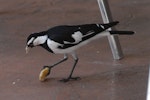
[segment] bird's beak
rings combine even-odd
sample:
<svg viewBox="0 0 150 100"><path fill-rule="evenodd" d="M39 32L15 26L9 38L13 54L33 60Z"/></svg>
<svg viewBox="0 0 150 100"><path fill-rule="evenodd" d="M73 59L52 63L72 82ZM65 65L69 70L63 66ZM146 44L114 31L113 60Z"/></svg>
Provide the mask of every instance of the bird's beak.
<svg viewBox="0 0 150 100"><path fill-rule="evenodd" d="M29 51L30 49L27 45L25 49L26 53L26 55Z"/></svg>

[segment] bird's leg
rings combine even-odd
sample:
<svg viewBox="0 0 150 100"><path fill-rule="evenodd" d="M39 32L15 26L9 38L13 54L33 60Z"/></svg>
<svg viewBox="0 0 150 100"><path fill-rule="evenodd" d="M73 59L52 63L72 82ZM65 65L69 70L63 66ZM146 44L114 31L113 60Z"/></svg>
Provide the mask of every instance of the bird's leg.
<svg viewBox="0 0 150 100"><path fill-rule="evenodd" d="M72 77L72 75L77 63L78 63L78 58L74 52L72 55L72 56L74 60L74 61L73 67L70 74L68 78L60 80L60 81L64 82L68 82L70 80L76 80L81 78L79 77Z"/></svg>
<svg viewBox="0 0 150 100"><path fill-rule="evenodd" d="M52 70L50 69L57 65L67 60L68 58L67 54L64 54L64 58L59 61L58 62L53 64L54 65L48 66L44 66L42 70L46 68L48 68L49 72ZM46 74L49 75L49 74L50 73Z"/></svg>
<svg viewBox="0 0 150 100"><path fill-rule="evenodd" d="M48 67L51 68L52 68L57 65L67 60L68 58L67 54L64 54L64 58L56 63Z"/></svg>
<svg viewBox="0 0 150 100"><path fill-rule="evenodd" d="M64 53L64 58L56 63L50 66L44 66L40 73L39 78L40 81L45 81L45 78L50 74L51 70L51 68L52 68L57 65L67 60L68 58L69 57L65 54Z"/></svg>

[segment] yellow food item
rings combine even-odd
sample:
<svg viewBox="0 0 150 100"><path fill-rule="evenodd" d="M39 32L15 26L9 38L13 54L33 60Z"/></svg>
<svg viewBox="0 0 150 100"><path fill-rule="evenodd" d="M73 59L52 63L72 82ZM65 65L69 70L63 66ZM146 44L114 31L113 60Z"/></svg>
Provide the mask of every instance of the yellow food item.
<svg viewBox="0 0 150 100"><path fill-rule="evenodd" d="M46 77L49 75L50 71L51 70L47 67L45 68L40 72L39 76L39 80L43 82L44 80L45 82Z"/></svg>

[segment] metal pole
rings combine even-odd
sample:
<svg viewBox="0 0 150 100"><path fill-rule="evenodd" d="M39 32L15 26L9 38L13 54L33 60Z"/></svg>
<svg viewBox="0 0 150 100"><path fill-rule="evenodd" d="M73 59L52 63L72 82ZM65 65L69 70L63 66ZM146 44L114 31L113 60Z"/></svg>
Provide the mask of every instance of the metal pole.
<svg viewBox="0 0 150 100"><path fill-rule="evenodd" d="M150 100L150 64L149 67L149 72L148 77L148 81L147 94L147 99L145 100Z"/></svg>
<svg viewBox="0 0 150 100"><path fill-rule="evenodd" d="M123 54L120 43L118 37L119 36L114 35L116 36L111 35L109 36L108 37L109 43L111 48L114 59L118 59L116 60L123 58ZM102 17L104 23L108 23L112 21L113 21L111 12L109 6L108 2L106 1L108 0L97 0L98 2L98 3ZM115 30L115 28L111 28L108 30L113 30L111 29Z"/></svg>

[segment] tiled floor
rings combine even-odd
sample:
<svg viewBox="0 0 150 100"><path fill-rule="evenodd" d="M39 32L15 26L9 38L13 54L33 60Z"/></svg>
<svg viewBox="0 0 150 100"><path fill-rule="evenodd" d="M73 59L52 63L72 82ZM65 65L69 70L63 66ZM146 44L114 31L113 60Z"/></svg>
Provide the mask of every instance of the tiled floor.
<svg viewBox="0 0 150 100"><path fill-rule="evenodd" d="M0 74L0 99L10 100L146 100L147 83L148 75L148 70L150 55L150 47L149 45L150 41L149 37L150 27L149 29L150 21L150 17L149 13L150 7L150 0L109 0L114 19L115 20L119 20L120 24L115 28L122 30L131 30L136 31L136 34L132 36L119 36L123 51L125 55L123 59L119 60L113 60L113 59L107 38L103 38L96 40L81 48L77 52L80 59L76 69L73 76L80 76L82 80L75 81L71 81L67 83L62 83L57 80L64 78L68 75L72 65L72 59L70 59L66 62L57 66L56 68L52 69L51 75L48 77L47 81L42 83L38 80L38 76L41 69L43 65L47 65L51 64L55 62L63 56L51 54L47 52L41 48L35 48L26 56L24 48L25 48L26 38L30 33L45 30L53 26L65 24L73 24L96 23L102 23L101 15L100 15L98 6L96 0L52 0L54 1L46 0L32 0L28 1L20 0L15 0L7 2L6 0L0 0L0 33L1 31L0 38L0 69L1 67Z"/></svg>

